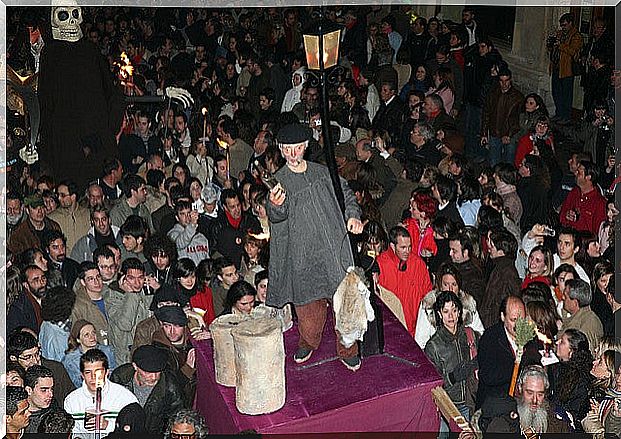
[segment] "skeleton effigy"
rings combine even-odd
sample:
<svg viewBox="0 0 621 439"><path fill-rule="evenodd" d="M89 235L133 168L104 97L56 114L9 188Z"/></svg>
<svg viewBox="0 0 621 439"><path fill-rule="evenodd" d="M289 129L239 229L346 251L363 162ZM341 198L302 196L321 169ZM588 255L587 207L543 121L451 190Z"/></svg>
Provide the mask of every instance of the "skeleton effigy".
<svg viewBox="0 0 621 439"><path fill-rule="evenodd" d="M45 45L42 39L36 42L39 71L36 76L20 77L16 72L9 72L10 100L13 111L28 113L27 124L18 137L21 159L29 165L39 161L41 171L59 179L70 177L80 186L84 187L93 177L101 174L101 166L106 158L118 157L119 153L116 138L120 131L128 102L162 103L176 98L185 108L194 103L189 93L184 89L168 87L162 96L129 96L131 88L124 84L120 87L110 78L108 61L101 54L96 46L83 36L81 26L83 19L81 7L73 0L54 0L51 9L51 34L45 35Z"/></svg>

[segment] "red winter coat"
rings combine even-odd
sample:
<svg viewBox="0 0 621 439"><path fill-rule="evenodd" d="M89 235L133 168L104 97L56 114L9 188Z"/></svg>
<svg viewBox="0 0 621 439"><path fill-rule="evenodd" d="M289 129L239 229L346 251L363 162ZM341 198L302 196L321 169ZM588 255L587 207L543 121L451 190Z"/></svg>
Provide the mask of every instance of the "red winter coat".
<svg viewBox="0 0 621 439"><path fill-rule="evenodd" d="M207 285L204 289L198 292L190 298L190 304L192 308L198 308L206 311L203 318L205 325L209 326L214 319L215 319L215 315L213 303L213 297L211 288Z"/></svg>
<svg viewBox="0 0 621 439"><path fill-rule="evenodd" d="M514 163L515 167L518 168L521 166L522 161L526 155L531 154L533 150L533 133L527 133L519 139L515 154ZM551 132L550 135L545 139L545 143L553 149L553 137Z"/></svg>
<svg viewBox="0 0 621 439"><path fill-rule="evenodd" d="M380 268L379 285L395 294L400 301L403 309L407 327L409 333L414 336L419 306L422 299L432 288L432 286L427 268L422 259L412 251L406 263L406 267L405 271L400 271L399 268L401 262L391 247L378 256L377 261Z"/></svg>
<svg viewBox="0 0 621 439"><path fill-rule="evenodd" d="M435 256L437 253L437 245L434 238L432 226L430 224L423 233L422 240L418 222L414 218L409 218L404 221L404 225L408 231L411 237L412 250L419 256L421 255L421 250L425 249L430 251Z"/></svg>

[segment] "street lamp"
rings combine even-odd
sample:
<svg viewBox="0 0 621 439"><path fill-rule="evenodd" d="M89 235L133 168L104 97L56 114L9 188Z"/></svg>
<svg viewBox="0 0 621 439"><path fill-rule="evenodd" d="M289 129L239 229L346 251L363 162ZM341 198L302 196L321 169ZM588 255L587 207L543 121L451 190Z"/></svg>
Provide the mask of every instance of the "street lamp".
<svg viewBox="0 0 621 439"><path fill-rule="evenodd" d="M330 126L326 68L330 69L338 64L341 28L332 23L328 24L324 22L323 6L320 6L318 24L303 34L304 46L308 69L319 71L319 88L321 92L321 102L320 109L322 124L323 147L325 152L326 160L336 197L345 220L345 203L335 158Z"/></svg>
<svg viewBox="0 0 621 439"><path fill-rule="evenodd" d="M321 21L316 30L308 32L303 35L308 68L312 70L319 70L331 68L338 63L339 46L341 33L341 29L337 28L333 30L328 30L322 27ZM321 50L323 53L323 67L320 65L319 54Z"/></svg>

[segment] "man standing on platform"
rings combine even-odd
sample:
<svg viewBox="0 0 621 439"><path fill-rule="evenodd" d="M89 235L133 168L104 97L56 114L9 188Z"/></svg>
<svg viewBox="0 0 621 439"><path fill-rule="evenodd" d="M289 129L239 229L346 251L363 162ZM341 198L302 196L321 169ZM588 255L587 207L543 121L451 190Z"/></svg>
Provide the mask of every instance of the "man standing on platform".
<svg viewBox="0 0 621 439"><path fill-rule="evenodd" d="M344 194L347 229L343 219L328 170L319 164L308 162L303 158L311 136L310 128L297 124L285 125L278 133L277 141L287 164L274 175L280 183L271 192L267 210L272 228L272 236L270 256L270 288L266 305L280 308L289 302L294 304L298 315L300 339L294 358L297 363L303 363L311 357L313 351L319 348L327 314L327 305L345 275L345 268L354 264L351 248L346 238L348 231L357 234L361 233L363 227L360 221L360 210L351 191L344 180L340 179ZM352 371L358 370L361 364L356 343L347 349L337 342L337 354L345 366Z"/></svg>
<svg viewBox="0 0 621 439"><path fill-rule="evenodd" d="M416 321L420 302L426 293L431 290L432 286L427 268L416 252L412 252L411 237L407 229L401 226L396 226L391 229L389 233L390 247L376 259L380 269L378 284L395 295L401 303L408 332L413 336L416 326Z"/></svg>

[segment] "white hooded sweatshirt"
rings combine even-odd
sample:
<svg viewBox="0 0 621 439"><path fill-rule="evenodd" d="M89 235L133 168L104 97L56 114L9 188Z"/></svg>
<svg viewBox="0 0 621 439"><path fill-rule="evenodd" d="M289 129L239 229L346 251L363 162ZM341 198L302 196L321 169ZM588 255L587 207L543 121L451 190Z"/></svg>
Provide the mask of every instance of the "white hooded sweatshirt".
<svg viewBox="0 0 621 439"><path fill-rule="evenodd" d="M293 87L287 91L284 97L281 109L281 113L291 111L296 104L301 101L301 93L305 80L306 67L301 67L292 74L292 83ZM301 80L300 84L296 86L293 78L297 75L300 76Z"/></svg>

